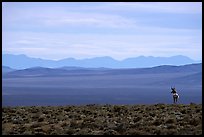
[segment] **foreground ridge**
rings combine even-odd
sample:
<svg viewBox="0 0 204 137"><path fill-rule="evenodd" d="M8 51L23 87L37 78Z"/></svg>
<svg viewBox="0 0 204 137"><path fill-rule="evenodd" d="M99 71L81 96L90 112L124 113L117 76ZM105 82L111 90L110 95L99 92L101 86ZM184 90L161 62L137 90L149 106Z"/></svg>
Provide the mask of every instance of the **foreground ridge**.
<svg viewBox="0 0 204 137"><path fill-rule="evenodd" d="M43 134L47 135L54 134L81 135L161 135L159 134L167 135L171 135L173 134L178 135L188 135L192 134L201 135L202 133L202 104L196 104L192 103L187 105L179 104L161 104L148 105L101 105L93 104L77 106L70 105L66 106L52 106L10 107L2 107L2 134L6 135L7 134Z"/></svg>

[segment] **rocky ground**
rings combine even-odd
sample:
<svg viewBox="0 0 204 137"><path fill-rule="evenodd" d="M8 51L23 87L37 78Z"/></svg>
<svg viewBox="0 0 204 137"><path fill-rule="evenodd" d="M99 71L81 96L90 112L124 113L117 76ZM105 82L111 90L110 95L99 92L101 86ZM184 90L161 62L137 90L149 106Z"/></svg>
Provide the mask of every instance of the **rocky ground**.
<svg viewBox="0 0 204 137"><path fill-rule="evenodd" d="M192 103L188 105L178 104L165 104L143 105L98 105L74 106L60 106L56 107L50 106L43 106L21 107L2 107L2 135L13 134L24 134L28 135L33 134L44 134L48 135L53 134L84 135L161 135L202 135L202 104L194 104Z"/></svg>

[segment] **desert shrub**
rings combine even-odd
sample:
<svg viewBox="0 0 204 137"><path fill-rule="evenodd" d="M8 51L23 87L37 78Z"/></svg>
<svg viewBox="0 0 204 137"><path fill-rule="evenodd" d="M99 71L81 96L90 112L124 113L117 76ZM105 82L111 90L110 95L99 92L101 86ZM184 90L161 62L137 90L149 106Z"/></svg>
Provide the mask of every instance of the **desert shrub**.
<svg viewBox="0 0 204 137"><path fill-rule="evenodd" d="M44 121L44 118L42 117L41 116L38 120L38 122L40 122Z"/></svg>
<svg viewBox="0 0 204 137"><path fill-rule="evenodd" d="M170 118L166 120L166 123L169 124L175 123L177 121L173 118Z"/></svg>
<svg viewBox="0 0 204 137"><path fill-rule="evenodd" d="M73 135L81 129L69 128L64 130L64 134Z"/></svg>
<svg viewBox="0 0 204 137"><path fill-rule="evenodd" d="M182 114L187 114L187 110L185 108L180 111Z"/></svg>
<svg viewBox="0 0 204 137"><path fill-rule="evenodd" d="M43 115L40 115L39 119L38 117L38 122L40 122L44 121L46 117L44 113Z"/></svg>
<svg viewBox="0 0 204 137"><path fill-rule="evenodd" d="M133 120L135 123L141 120L143 118L140 116L136 116L138 117L134 117Z"/></svg>
<svg viewBox="0 0 204 137"><path fill-rule="evenodd" d="M198 118L194 118L192 119L191 119L189 123L194 126L196 126L200 123L201 123L200 119Z"/></svg>
<svg viewBox="0 0 204 137"><path fill-rule="evenodd" d="M160 135L174 135L178 134L177 130L173 129L165 129L161 130L161 131Z"/></svg>
<svg viewBox="0 0 204 137"><path fill-rule="evenodd" d="M82 110L82 113L86 115L91 115L93 113L89 110Z"/></svg>
<svg viewBox="0 0 204 137"><path fill-rule="evenodd" d="M79 126L78 125L77 121L73 120L70 121L70 126L71 128L75 128Z"/></svg>
<svg viewBox="0 0 204 137"><path fill-rule="evenodd" d="M176 129L177 128L175 124L168 124L167 129Z"/></svg>
<svg viewBox="0 0 204 137"><path fill-rule="evenodd" d="M16 118L14 118L12 122L14 123L12 124L23 124L24 122L22 118L20 117L21 118L18 117Z"/></svg>
<svg viewBox="0 0 204 137"><path fill-rule="evenodd" d="M151 123L153 123L151 122L155 119L154 118L150 116L151 117L147 117L146 120L146 122Z"/></svg>
<svg viewBox="0 0 204 137"><path fill-rule="evenodd" d="M103 131L97 130L95 131L91 131L90 135L103 135Z"/></svg>
<svg viewBox="0 0 204 137"><path fill-rule="evenodd" d="M196 109L196 113L198 113L202 110L199 108L198 108Z"/></svg>
<svg viewBox="0 0 204 137"><path fill-rule="evenodd" d="M42 130L43 132L42 127L36 127L38 128L34 128L35 132L42 132Z"/></svg>
<svg viewBox="0 0 204 137"><path fill-rule="evenodd" d="M44 114L48 114L53 112L50 110L43 110L42 113Z"/></svg>
<svg viewBox="0 0 204 137"><path fill-rule="evenodd" d="M36 108L34 106L32 110L31 108L31 113L36 113L40 111Z"/></svg>
<svg viewBox="0 0 204 137"><path fill-rule="evenodd" d="M121 123L119 124L114 128L117 132L122 133L125 131L126 131L127 127L128 126L124 123Z"/></svg>
<svg viewBox="0 0 204 137"><path fill-rule="evenodd" d="M41 115L39 112L38 113L32 114L31 118L36 119L38 119Z"/></svg>
<svg viewBox="0 0 204 137"><path fill-rule="evenodd" d="M63 115L57 115L56 118L58 121L62 121L66 119L65 118Z"/></svg>
<svg viewBox="0 0 204 137"><path fill-rule="evenodd" d="M42 126L41 125L41 124L37 122L33 122L31 126L31 128L34 128Z"/></svg>
<svg viewBox="0 0 204 137"><path fill-rule="evenodd" d="M157 115L153 112L149 112L149 116L154 117Z"/></svg>
<svg viewBox="0 0 204 137"><path fill-rule="evenodd" d="M146 132L146 131L134 129L131 129L127 131L126 134L127 135L149 135L151 133Z"/></svg>
<svg viewBox="0 0 204 137"><path fill-rule="evenodd" d="M22 135L32 135L32 131L28 130L27 130L23 132Z"/></svg>
<svg viewBox="0 0 204 137"><path fill-rule="evenodd" d="M114 105L113 110L115 113L119 113L121 111L121 107L119 106L115 106Z"/></svg>
<svg viewBox="0 0 204 137"><path fill-rule="evenodd" d="M162 124L162 120L157 118L152 124L156 126L158 126Z"/></svg>
<svg viewBox="0 0 204 137"><path fill-rule="evenodd" d="M117 132L117 131L111 129L107 129L109 130L104 131L103 135L119 135Z"/></svg>
<svg viewBox="0 0 204 137"><path fill-rule="evenodd" d="M51 126L49 125L43 125L41 128L43 132L47 133L48 134L51 130Z"/></svg>
<svg viewBox="0 0 204 137"><path fill-rule="evenodd" d="M80 129L79 128L77 129L76 130L74 134L75 135L91 135L91 131L93 130L87 127Z"/></svg>
<svg viewBox="0 0 204 137"><path fill-rule="evenodd" d="M157 109L163 109L167 106L165 104L161 103L160 103L156 105L157 107Z"/></svg>
<svg viewBox="0 0 204 137"><path fill-rule="evenodd" d="M63 109L65 110L63 111L68 112L72 110L72 107L70 106L68 106Z"/></svg>

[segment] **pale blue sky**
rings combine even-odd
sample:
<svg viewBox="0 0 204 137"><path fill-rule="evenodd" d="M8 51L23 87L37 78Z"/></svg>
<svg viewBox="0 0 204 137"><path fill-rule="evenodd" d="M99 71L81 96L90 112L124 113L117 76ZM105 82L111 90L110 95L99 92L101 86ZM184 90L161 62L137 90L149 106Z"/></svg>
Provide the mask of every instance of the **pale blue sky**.
<svg viewBox="0 0 204 137"><path fill-rule="evenodd" d="M78 59L105 56L109 56L115 59L121 60L129 57L146 56L163 56L165 57L177 55L184 55L196 60L201 60L202 56L202 2L158 2L134 2L130 3L118 2L105 2L101 3L83 2L65 2L49 2L30 3L22 2L14 3L10 2L2 4L3 41L2 52L12 54L24 54L33 57L56 60L71 57Z"/></svg>

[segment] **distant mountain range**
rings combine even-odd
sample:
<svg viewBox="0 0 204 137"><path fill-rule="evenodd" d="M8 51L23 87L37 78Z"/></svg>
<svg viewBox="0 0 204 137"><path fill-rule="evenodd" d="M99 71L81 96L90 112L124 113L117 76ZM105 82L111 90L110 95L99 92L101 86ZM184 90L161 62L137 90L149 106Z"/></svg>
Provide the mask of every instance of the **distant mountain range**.
<svg viewBox="0 0 204 137"><path fill-rule="evenodd" d="M24 69L19 70L15 70L11 68L4 66L2 66L2 70L4 78L5 77L19 77L30 76L34 77L43 76L67 76L86 75L126 75L145 74L153 74L172 73L187 73L192 74L192 77L197 77L199 74L201 79L202 75L202 63L197 63L199 64L191 64L178 66L166 65L159 66L147 68L129 68L117 69L113 69L97 68L99 69L93 68L71 67L53 68L35 67ZM186 78L190 79L187 77L186 77Z"/></svg>
<svg viewBox="0 0 204 137"><path fill-rule="evenodd" d="M68 58L56 61L54 60L48 60L37 58L32 58L22 54L21 55L3 54L2 57L2 65L10 67L14 69L23 69L33 67L44 67L48 68L69 67L75 67L96 68L143 68L156 66L165 65L182 65L196 63L201 63L201 61L196 61L189 58L181 55L169 57L156 57L148 56L150 57L141 56L133 58L128 58L121 61L116 60L110 57L99 57L87 59L82 59L80 60L72 58Z"/></svg>

